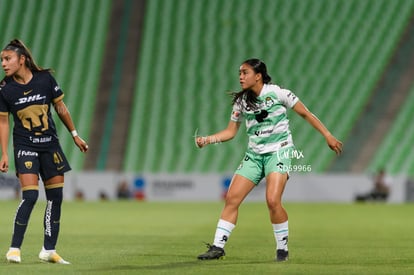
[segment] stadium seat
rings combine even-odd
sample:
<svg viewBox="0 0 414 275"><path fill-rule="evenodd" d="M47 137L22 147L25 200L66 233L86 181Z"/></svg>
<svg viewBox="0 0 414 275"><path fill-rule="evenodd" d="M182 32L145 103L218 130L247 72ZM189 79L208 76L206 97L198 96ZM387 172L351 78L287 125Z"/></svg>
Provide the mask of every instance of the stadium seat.
<svg viewBox="0 0 414 275"><path fill-rule="evenodd" d="M414 85L411 89L410 94L402 107L389 133L380 145L369 166L368 171L373 172L377 171L379 168L383 167L388 173L396 175L403 174L414 176L414 159L412 156L414 140L414 127L411 126L414 115L414 110L412 107L414 103Z"/></svg>

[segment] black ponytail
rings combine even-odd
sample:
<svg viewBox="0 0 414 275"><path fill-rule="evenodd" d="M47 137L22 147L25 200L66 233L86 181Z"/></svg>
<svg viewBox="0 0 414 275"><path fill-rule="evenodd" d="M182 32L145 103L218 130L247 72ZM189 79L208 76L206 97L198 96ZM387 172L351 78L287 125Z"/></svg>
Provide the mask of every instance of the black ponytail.
<svg viewBox="0 0 414 275"><path fill-rule="evenodd" d="M230 95L232 95L232 105L237 104L242 104L242 100L244 99L248 108L251 110L253 110L257 109L257 104L259 101L257 98L256 94L250 89L246 89L248 90L243 90L238 92L234 92Z"/></svg>
<svg viewBox="0 0 414 275"><path fill-rule="evenodd" d="M18 39L14 39L2 50L11 50L15 51L18 55L19 57L23 55L26 57L25 62L26 67L32 71L32 72L51 71L51 69L44 69L38 65L36 63L32 56L30 49L20 40Z"/></svg>

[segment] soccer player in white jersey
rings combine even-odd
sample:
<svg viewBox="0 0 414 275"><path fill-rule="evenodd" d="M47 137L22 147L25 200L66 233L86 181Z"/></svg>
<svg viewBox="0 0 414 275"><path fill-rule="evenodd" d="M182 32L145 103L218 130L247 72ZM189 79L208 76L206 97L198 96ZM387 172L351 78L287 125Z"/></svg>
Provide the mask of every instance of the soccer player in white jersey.
<svg viewBox="0 0 414 275"><path fill-rule="evenodd" d="M239 79L242 90L233 94L233 109L227 128L212 135L195 137L196 146L200 148L210 144L231 140L237 133L243 118L246 122L247 134L249 138L248 148L244 157L233 177L225 199L225 204L217 225L213 245L207 244L209 250L197 257L201 260L219 259L225 255L224 247L229 238L232 231L237 223L239 206L252 189L264 178L266 179L266 200L268 208L276 242L276 261L286 261L288 257L288 215L282 204L282 197L289 174L292 153L295 149L289 128L289 121L286 114L287 108L291 108L322 134L330 148L338 155L342 152L342 143L336 139L317 117L307 109L295 94L276 85L270 84L271 78L268 74L265 63L258 59L249 59L242 63L239 70Z"/></svg>

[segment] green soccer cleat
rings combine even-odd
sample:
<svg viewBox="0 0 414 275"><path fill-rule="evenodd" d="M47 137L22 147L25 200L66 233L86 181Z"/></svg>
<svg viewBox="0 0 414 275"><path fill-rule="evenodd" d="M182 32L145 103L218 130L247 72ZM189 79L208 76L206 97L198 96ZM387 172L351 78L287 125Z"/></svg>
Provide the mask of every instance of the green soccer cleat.
<svg viewBox="0 0 414 275"><path fill-rule="evenodd" d="M70 262L66 261L60 256L55 252L41 251L39 254L39 259L44 262L47 262L61 264L70 264Z"/></svg>
<svg viewBox="0 0 414 275"><path fill-rule="evenodd" d="M225 252L224 249L213 245L207 244L208 249L209 247L208 251L202 254L197 257L200 260L206 260L219 259L224 257L225 256Z"/></svg>

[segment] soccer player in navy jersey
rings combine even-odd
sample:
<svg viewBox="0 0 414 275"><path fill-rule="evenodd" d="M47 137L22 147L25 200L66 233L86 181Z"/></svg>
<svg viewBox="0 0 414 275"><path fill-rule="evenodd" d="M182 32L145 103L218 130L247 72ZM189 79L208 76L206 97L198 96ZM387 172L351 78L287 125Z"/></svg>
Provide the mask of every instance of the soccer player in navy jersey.
<svg viewBox="0 0 414 275"><path fill-rule="evenodd" d="M0 85L0 144L2 152L0 162L0 172L7 172L9 161L8 153L9 133L9 113L13 116L14 121L13 136L14 156L16 173L21 185L22 197L15 216L13 233L11 245L6 255L7 262L21 263L21 254L20 250L32 210L38 198L39 186L39 174L44 184L47 202L44 218L44 243L39 255L40 260L53 263L70 264L57 254L55 248L59 234L62 198L63 198L64 173L68 172L71 168L61 148L57 134L55 124L51 114L51 106L53 106L62 122L71 133L75 144L83 152L88 151L88 145L78 134L69 112L63 101L63 92L52 75L50 69L43 69L36 64L29 49L19 39L13 39L1 52L1 61L5 76Z"/></svg>

